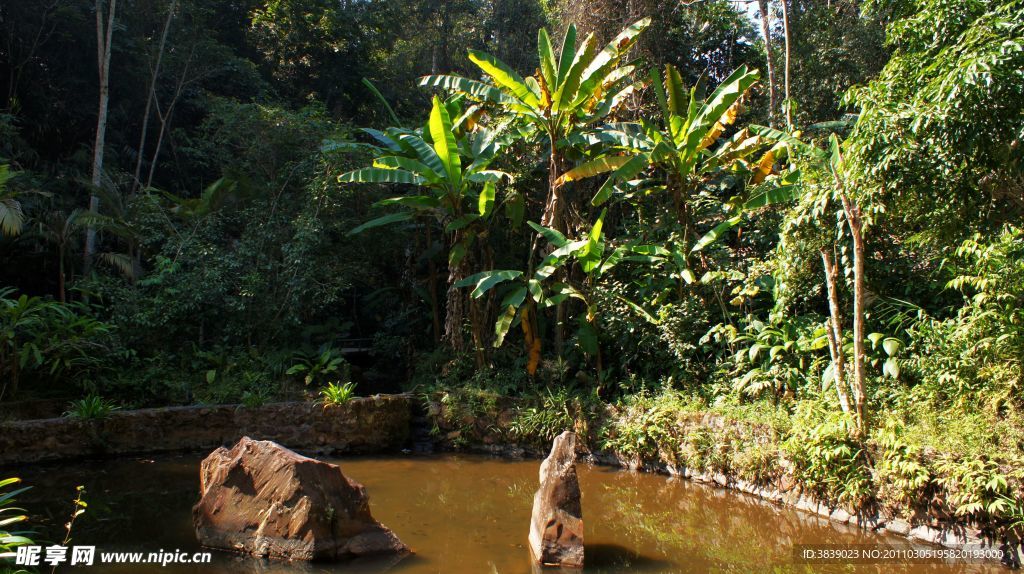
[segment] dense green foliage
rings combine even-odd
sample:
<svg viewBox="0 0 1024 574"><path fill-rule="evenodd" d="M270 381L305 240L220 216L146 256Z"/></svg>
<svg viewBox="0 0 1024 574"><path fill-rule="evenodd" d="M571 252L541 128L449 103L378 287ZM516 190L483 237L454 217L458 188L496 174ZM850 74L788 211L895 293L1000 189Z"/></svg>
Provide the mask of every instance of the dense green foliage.
<svg viewBox="0 0 1024 574"><path fill-rule="evenodd" d="M492 0L449 2L390 0L380 2L121 0L115 20L105 155L99 186L86 182L97 124L95 63L73 46L96 40L90 5L75 1L42 8L23 0L0 6L0 26L11 41L0 49L0 71L7 93L0 110L0 281L0 360L0 400L53 395L78 400L68 413L91 419L119 406L264 401L300 396L339 404L360 393L413 389L471 414L495 408L501 396L529 396L508 432L519 441L542 441L571 426L616 452L765 483L787 469L819 498L850 507L922 505L942 489L942 511L1000 531L1020 527L1024 332L1024 172L1024 4L1019 0L769 1L766 27L722 0L695 3ZM699 410L771 430L754 438L735 429L682 434L679 424ZM83 257L87 229L98 233L96 253Z"/></svg>

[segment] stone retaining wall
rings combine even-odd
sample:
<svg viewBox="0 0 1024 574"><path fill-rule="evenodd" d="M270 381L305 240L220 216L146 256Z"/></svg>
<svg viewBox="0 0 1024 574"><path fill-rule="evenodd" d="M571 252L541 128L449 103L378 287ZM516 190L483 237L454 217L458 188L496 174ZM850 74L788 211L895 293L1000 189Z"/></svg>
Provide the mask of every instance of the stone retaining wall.
<svg viewBox="0 0 1024 574"><path fill-rule="evenodd" d="M843 524L848 524L870 531L894 534L918 542L972 551L1000 550L1004 563L1019 567L1024 548L1018 540L993 540L975 525L957 521L938 521L927 515L918 514L912 519L907 520L876 509L870 512L856 512L819 501L786 471L769 485L755 484L732 474L688 468L681 464L669 464L656 457L625 456L616 452L588 448L587 444L577 443L577 452L580 459L589 463L670 475L721 488L731 489L758 498L766 503L792 508ZM515 409L504 398L496 411L474 418L469 415L454 421L441 402L432 402L427 409L427 418L437 427L436 445L443 450L459 450L508 457L544 458L548 453L550 444L517 443L508 437ZM699 430L732 428L759 442L770 429L725 420L721 417L704 413L688 413L679 420L681 437ZM991 552L982 554L990 558Z"/></svg>
<svg viewBox="0 0 1024 574"><path fill-rule="evenodd" d="M16 466L35 462L92 457L210 449L234 443L243 436L278 442L291 448L323 454L340 453L373 453L401 449L408 441L412 398L403 394L355 399L343 405L325 407L305 402L275 403L252 408L234 405L173 407L116 412L101 420L83 421L67 418L58 418L0 423L0 466Z"/></svg>

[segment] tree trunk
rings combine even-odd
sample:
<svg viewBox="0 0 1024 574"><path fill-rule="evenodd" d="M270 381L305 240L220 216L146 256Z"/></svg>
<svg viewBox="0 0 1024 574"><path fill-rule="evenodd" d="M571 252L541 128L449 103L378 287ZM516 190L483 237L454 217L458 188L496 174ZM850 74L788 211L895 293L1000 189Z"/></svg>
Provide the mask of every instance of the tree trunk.
<svg viewBox="0 0 1024 574"><path fill-rule="evenodd" d="M845 387L846 372L845 357L845 352L843 348L842 321L837 289L838 277L837 269L827 249L823 248L820 251L825 271L825 280L830 313L830 319L826 327L830 353L834 368L834 380L841 407L844 413L851 413L849 399Z"/></svg>
<svg viewBox="0 0 1024 574"><path fill-rule="evenodd" d="M549 160L549 191L544 213L542 219L542 225L563 233L567 232L564 217L564 203L561 188L555 185L561 174L560 166L561 160L556 149L557 142L553 135L550 139L552 148Z"/></svg>
<svg viewBox="0 0 1024 574"><path fill-rule="evenodd" d="M58 259L59 263L58 275L58 279L59 301L62 303L66 303L66 287L65 264L65 250L63 246L59 246L59 255Z"/></svg>
<svg viewBox="0 0 1024 574"><path fill-rule="evenodd" d="M107 21L105 27L103 19L103 0L96 0L97 53L99 70L99 106L93 158L91 183L94 188L100 187L103 167L105 140L109 98L109 72L115 12L117 0L110 0ZM84 256L84 267L86 274L90 270L95 249L96 229L91 223L87 228ZM100 200L94 193L90 196L89 211L94 214L98 212Z"/></svg>
<svg viewBox="0 0 1024 574"><path fill-rule="evenodd" d="M841 192L841 197L847 221L851 232L853 247L854 284L853 307L854 378L853 391L854 405L857 415L861 437L867 435L867 429L865 398L866 398L864 365L865 361L864 334L864 251L862 232L862 224L859 207L854 204L845 194Z"/></svg>
<svg viewBox="0 0 1024 574"><path fill-rule="evenodd" d="M758 0L758 4L761 20L761 28L765 43L766 59L766 65L768 78L769 96L769 123L772 127L776 127L776 104L775 77L773 59L771 47L769 17L768 0Z"/></svg>
<svg viewBox="0 0 1024 574"><path fill-rule="evenodd" d="M166 129L170 122L176 104L180 97L185 85L189 83L187 78L194 51L194 47L187 60L180 79L176 87L175 92L165 114L161 113L159 102L154 93L154 101L156 105L156 112L160 121L160 127L156 144L150 165L145 186L148 188L152 186L156 166L162 147L163 140L166 133Z"/></svg>
<svg viewBox="0 0 1024 574"><path fill-rule="evenodd" d="M10 390L10 396L13 397L17 394L20 381L20 365L19 348L16 341L13 343L11 360L12 368L12 374Z"/></svg>
<svg viewBox="0 0 1024 574"><path fill-rule="evenodd" d="M787 124L787 128L790 132L795 128L792 119L792 107L793 103L790 94L790 51L791 41L788 12L787 4L788 0L781 0L785 45L784 78L784 105Z"/></svg>
<svg viewBox="0 0 1024 574"><path fill-rule="evenodd" d="M435 262L432 257L428 257L428 292L430 297L430 301L432 316L432 323L434 342L439 343L442 337L437 285L438 276ZM426 225L426 248L423 252L429 252L432 245L432 233L430 225Z"/></svg>
<svg viewBox="0 0 1024 574"><path fill-rule="evenodd" d="M449 271L446 300L445 337L445 342L456 352L462 352L464 348L464 340L462 330L462 325L465 314L465 296L462 289L454 287L456 283L465 277L466 263L465 255L457 264L449 265ZM457 245L462 239L460 232L456 232L452 237L451 246Z"/></svg>
<svg viewBox="0 0 1024 574"><path fill-rule="evenodd" d="M551 140L551 153L549 163L549 196L541 224L564 234L568 234L568 226L564 216L565 207L561 187L555 185L561 174L561 161L556 148L557 141L552 135ZM555 349L559 356L563 354L564 336L564 325L567 313L566 305L564 301L556 305L556 319L554 327L554 339Z"/></svg>
<svg viewBox="0 0 1024 574"><path fill-rule="evenodd" d="M138 152L132 186L133 194L141 185L141 170L143 159L145 155L145 146L152 105L155 98L156 86L160 71L163 56L170 27L178 0L171 0L159 43L156 60L152 74L146 102L138 147Z"/></svg>

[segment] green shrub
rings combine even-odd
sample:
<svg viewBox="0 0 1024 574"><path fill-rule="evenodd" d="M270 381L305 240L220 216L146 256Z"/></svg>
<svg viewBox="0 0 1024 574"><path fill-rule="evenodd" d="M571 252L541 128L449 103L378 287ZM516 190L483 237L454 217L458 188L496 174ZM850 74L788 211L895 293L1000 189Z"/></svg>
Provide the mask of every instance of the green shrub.
<svg viewBox="0 0 1024 574"><path fill-rule="evenodd" d="M921 507L934 491L933 477L920 447L909 443L902 426L893 421L874 435L880 452L875 463L876 480L878 485L877 499L892 510L900 509L906 513L908 519L915 509Z"/></svg>
<svg viewBox="0 0 1024 574"><path fill-rule="evenodd" d="M585 442L589 436L590 421L595 417L593 401L572 393L567 389L552 390L548 388L537 397L528 397L523 401L531 404L518 406L509 428L509 435L517 440L543 446L549 444L558 435L565 431L575 431L581 441Z"/></svg>
<svg viewBox="0 0 1024 574"><path fill-rule="evenodd" d="M1017 521L1021 510L1021 489L1024 469L1004 466L986 457L966 459L945 455L936 462L936 483L943 489L948 510L956 516L980 524L991 532L1009 527Z"/></svg>
<svg viewBox="0 0 1024 574"><path fill-rule="evenodd" d="M81 399L69 402L69 410L64 413L65 417L73 418L81 420L101 420L107 418L111 413L120 409L115 403L94 394L91 394Z"/></svg>
<svg viewBox="0 0 1024 574"><path fill-rule="evenodd" d="M852 509L862 508L872 499L874 491L869 463L861 442L855 438L855 424L852 416L830 410L819 404L806 401L797 406L792 432L782 444L783 450L792 464L792 473L801 484L826 503L839 504Z"/></svg>
<svg viewBox="0 0 1024 574"><path fill-rule="evenodd" d="M355 392L356 384L351 382L340 384L333 382L322 388L319 392L319 403L326 407L331 406L343 405L351 401L355 396Z"/></svg>
<svg viewBox="0 0 1024 574"><path fill-rule="evenodd" d="M93 317L90 307L80 303L67 304L25 295L15 297L13 288L0 288L0 399L16 394L24 381L50 385L66 380L79 382L109 367L117 348L111 326Z"/></svg>

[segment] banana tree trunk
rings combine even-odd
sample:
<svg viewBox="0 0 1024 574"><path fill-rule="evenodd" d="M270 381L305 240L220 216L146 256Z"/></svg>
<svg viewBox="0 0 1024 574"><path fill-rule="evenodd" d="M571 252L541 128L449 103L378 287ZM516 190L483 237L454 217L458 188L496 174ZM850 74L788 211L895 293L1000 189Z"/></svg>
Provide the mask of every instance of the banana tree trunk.
<svg viewBox="0 0 1024 574"><path fill-rule="evenodd" d="M449 266L449 273L447 286L445 328L444 341L456 352L462 352L465 347L462 329L463 322L465 315L465 297L463 290L453 286L465 277L467 265L466 256L457 263ZM452 237L451 246L457 245L462 240L462 232L457 232Z"/></svg>
<svg viewBox="0 0 1024 574"><path fill-rule="evenodd" d="M435 343L439 343L442 338L441 324L437 285L438 279L437 268L435 263L433 257L428 257L428 291L430 298L433 334ZM423 252L430 252L432 245L432 234L431 225L426 225L426 246Z"/></svg>
<svg viewBox="0 0 1024 574"><path fill-rule="evenodd" d="M552 136L551 141L552 148L549 160L549 187L548 196L542 220L542 225L556 230L563 233L567 231L564 218L564 200L561 187L555 185L561 174L561 159L556 149L556 140Z"/></svg>
<svg viewBox="0 0 1024 574"><path fill-rule="evenodd" d="M565 200L562 192L563 188L555 184L561 175L561 159L557 150L557 139L552 135L550 138L551 152L549 160L549 187L548 200L542 220L542 225L558 231L565 234L569 231L565 219ZM567 309L563 301L556 306L556 319L554 327L554 340L556 352L561 356L564 343L564 326L567 315Z"/></svg>

